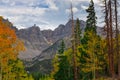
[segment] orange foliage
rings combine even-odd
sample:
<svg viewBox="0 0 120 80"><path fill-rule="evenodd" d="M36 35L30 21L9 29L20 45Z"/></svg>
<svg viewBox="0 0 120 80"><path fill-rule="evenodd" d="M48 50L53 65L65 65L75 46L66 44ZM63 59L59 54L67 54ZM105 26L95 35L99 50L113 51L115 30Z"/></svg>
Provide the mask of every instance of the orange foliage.
<svg viewBox="0 0 120 80"><path fill-rule="evenodd" d="M19 51L24 49L23 46L22 42L19 40L18 40L14 30L10 28L11 24L6 21L1 17L0 18L0 56L2 56L6 55L10 58L8 59L16 59Z"/></svg>
<svg viewBox="0 0 120 80"><path fill-rule="evenodd" d="M23 44L17 37L14 30L12 29L11 28L12 24L7 21L5 21L1 16L0 18L0 79L4 78L2 79L4 80L8 80L8 77L11 72L11 67L9 63L10 60L17 60L17 56L19 52L19 51L24 50L24 48Z"/></svg>

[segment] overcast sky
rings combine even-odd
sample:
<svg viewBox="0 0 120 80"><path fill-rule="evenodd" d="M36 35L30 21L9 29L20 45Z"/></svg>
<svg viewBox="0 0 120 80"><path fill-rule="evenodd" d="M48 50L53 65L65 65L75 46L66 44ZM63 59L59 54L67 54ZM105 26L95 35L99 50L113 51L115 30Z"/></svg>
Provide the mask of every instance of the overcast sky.
<svg viewBox="0 0 120 80"><path fill-rule="evenodd" d="M70 10L69 12L70 4L71 0L0 0L0 15L3 16L6 20L7 18L18 28L25 28L33 26L34 24L38 25L41 29L53 29L57 27L58 27L59 24L64 24L69 20L70 16ZM75 20L77 17L82 20L86 20L87 13L85 11L89 4L89 0L72 0L73 2L74 18ZM101 25L101 17L102 17L101 13L100 0L94 0L96 11L97 12L96 14L98 18L98 25Z"/></svg>

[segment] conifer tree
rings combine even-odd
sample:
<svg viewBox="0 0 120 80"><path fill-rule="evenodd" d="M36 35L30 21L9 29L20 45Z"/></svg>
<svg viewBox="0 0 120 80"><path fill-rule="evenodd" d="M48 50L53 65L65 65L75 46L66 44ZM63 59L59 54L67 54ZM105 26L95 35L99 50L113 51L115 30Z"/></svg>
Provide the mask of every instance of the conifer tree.
<svg viewBox="0 0 120 80"><path fill-rule="evenodd" d="M95 80L95 74L96 70L97 70L101 69L98 63L100 61L98 55L99 54L100 38L97 34L96 27L97 29L96 24L96 18L97 20L95 13L94 7L94 3L93 0L91 0L88 8L86 11L88 14L86 23L86 27L85 30L84 35L81 41L81 46L79 46L79 50L81 55L80 58L80 59L81 75L80 75L82 79L91 79L93 78ZM85 75L87 76L84 76Z"/></svg>
<svg viewBox="0 0 120 80"><path fill-rule="evenodd" d="M77 47L80 46L80 41L81 43L80 38L81 40L81 35L80 22L78 18L77 18L75 27L74 31L75 29L75 42Z"/></svg>
<svg viewBox="0 0 120 80"><path fill-rule="evenodd" d="M55 73L53 77L54 77L55 80L71 80L69 74L69 65L70 67L69 62L66 55L64 53L65 45L63 39L60 46L60 47L58 51L58 55L57 53L58 57L58 66L57 64L58 69L56 73Z"/></svg>
<svg viewBox="0 0 120 80"><path fill-rule="evenodd" d="M85 27L85 32L84 32L84 35L81 41L82 44L85 46L85 48L87 48L87 46L85 46L86 44L89 44L87 42L91 38L89 37L89 33L91 33L96 35L98 33L96 32L96 20L97 18L95 14L95 10L94 10L94 3L93 0L91 0L88 9L86 11L88 13L87 20L86 20L86 27ZM84 44L85 44L85 45Z"/></svg>
<svg viewBox="0 0 120 80"><path fill-rule="evenodd" d="M85 31L94 31L92 32L96 33L96 20L97 18L95 13L94 4L93 0L91 0L89 6L88 10L87 8L86 11L88 14L86 22L86 26Z"/></svg>
<svg viewBox="0 0 120 80"><path fill-rule="evenodd" d="M87 40L88 41L90 37L89 36L89 32L92 32L92 34L96 34L97 33L96 30L96 20L97 18L95 14L94 4L93 0L91 0L89 6L87 10L86 8L86 11L88 14L86 22L86 25L84 35L82 40L81 41L82 44L87 44Z"/></svg>
<svg viewBox="0 0 120 80"><path fill-rule="evenodd" d="M58 51L59 54L63 54L64 52L65 46L64 39L63 41L62 39L61 44Z"/></svg>

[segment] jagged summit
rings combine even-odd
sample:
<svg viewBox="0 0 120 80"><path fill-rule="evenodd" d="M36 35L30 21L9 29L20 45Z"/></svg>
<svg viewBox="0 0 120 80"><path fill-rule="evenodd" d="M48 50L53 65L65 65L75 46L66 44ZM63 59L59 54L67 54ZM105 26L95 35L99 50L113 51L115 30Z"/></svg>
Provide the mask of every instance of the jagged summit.
<svg viewBox="0 0 120 80"><path fill-rule="evenodd" d="M18 37L23 40L26 48L26 51L22 53L20 53L19 58L24 59L33 58L42 54L45 54L41 52L45 51L43 52L45 52L47 48L48 48L56 42L59 41L59 40L64 38L69 39L71 34L71 26L70 26L72 23L70 19L65 25L61 24L54 30L49 30L51 29L47 30L40 30L39 26L35 26L37 25L35 24L31 27L25 29L21 29L16 32ZM83 21L81 21L81 28L85 27L85 22ZM66 43L69 44L69 41ZM74 22L76 22L75 20Z"/></svg>
<svg viewBox="0 0 120 80"><path fill-rule="evenodd" d="M48 54L53 55L51 54L52 53L47 51L50 46L53 46L56 42L56 45L58 41L62 39L65 39L66 43L66 45L69 45L70 43L69 38L70 40L71 33L71 29L72 25L71 27L72 22L70 19L65 25L61 24L55 29L53 30L50 29L46 30L40 30L40 27L35 24L31 27L23 29L18 30L15 26L11 25L11 28L15 29L16 33L19 39L20 38L24 42L26 50L25 52L20 53L19 58L22 59L26 59L31 58L31 59L37 56L40 56L46 54L46 55ZM85 25L86 25L85 21L81 20L80 21L80 27L82 31L83 33L84 31ZM4 20L6 21L11 24L13 23L9 22L9 20ZM76 23L76 20L74 20L74 23ZM55 53L55 51L52 52L53 53ZM97 30L100 31L100 29Z"/></svg>

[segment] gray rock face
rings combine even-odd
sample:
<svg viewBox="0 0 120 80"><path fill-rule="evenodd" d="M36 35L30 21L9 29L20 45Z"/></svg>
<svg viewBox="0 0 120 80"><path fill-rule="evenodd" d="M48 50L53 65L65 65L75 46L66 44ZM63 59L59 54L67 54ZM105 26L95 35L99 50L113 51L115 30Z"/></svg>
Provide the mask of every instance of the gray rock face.
<svg viewBox="0 0 120 80"><path fill-rule="evenodd" d="M71 35L72 30L71 32L72 26L71 27L72 22L70 19L65 25L61 24L53 31L49 30L43 30L42 32L44 36L45 36L47 40L53 43L55 43L57 40L62 39L66 37L70 37ZM83 33L86 23L84 21L80 20L80 26ZM76 21L73 22L76 23Z"/></svg>
<svg viewBox="0 0 120 80"><path fill-rule="evenodd" d="M67 42L65 42L67 46L71 44L70 42L71 32L71 27L72 21L70 20L69 19L68 23L67 23L64 25L62 24L57 27L54 31L50 30L45 30L41 31L38 26L35 25L31 27L26 29L16 30L16 33L18 37L22 40L23 40L26 50L25 51L20 53L18 57L23 60L31 60L32 58L36 58L36 59L41 57L41 56L44 58L41 59L48 58L48 55L50 59L53 58L49 56L53 56L53 53L56 53L59 42L62 38L63 39ZM80 26L83 33L83 30L85 26L85 22L81 20L80 22ZM76 21L73 22L76 23ZM54 46L56 47L53 47Z"/></svg>
<svg viewBox="0 0 120 80"><path fill-rule="evenodd" d="M51 46L46 49L42 51L40 55L35 58L38 59L40 61L46 59L52 59L57 51L60 43L63 38L65 42L67 48L71 47L71 41L70 41L72 30L71 31L72 28L71 23L72 25L72 21L70 19L67 24L66 22L65 26L64 24L63 26L62 24L57 27L54 31L46 30L45 30L42 32L46 38L47 39L53 43ZM84 30L86 23L85 22L81 20L80 23L80 27L82 31L83 33L84 31ZM46 32L50 32L50 34L48 33ZM76 23L76 21L73 22Z"/></svg>
<svg viewBox="0 0 120 80"><path fill-rule="evenodd" d="M42 51L40 55L35 58L39 60L40 61L41 61L45 59L52 59L57 51L58 51L58 48L62 39L64 40L66 47L66 48L70 48L71 46L71 40L70 42L71 38L70 40L72 31L71 29L72 29L71 23L72 25L72 21L71 20L69 21L68 22L66 25L59 25L58 28L57 28L53 31L52 32L52 36L43 35L48 37L46 38L51 40L49 41L52 41L53 45L52 45L43 51ZM80 23L80 28L82 32L83 35L84 31L86 24L85 22L81 20ZM98 35L103 35L101 34L102 32L102 28L101 27L97 27L97 31ZM76 23L76 21L73 22Z"/></svg>
<svg viewBox="0 0 120 80"><path fill-rule="evenodd" d="M27 70L31 72L36 71L38 71L42 73L49 73L49 72L48 68L52 67L52 60L57 52L62 39L64 39L65 45L66 45L66 49L70 47L71 47L71 41L70 41L72 30L71 31L72 27L71 25L72 23L71 19L69 22L68 20L68 23L64 25L59 25L58 28L57 27L54 31L48 30L46 30L42 31L42 33L47 40L53 44L46 49L41 52L41 54L35 57L32 62L31 61L28 66L28 62L27 64L26 62ZM80 27L83 33L86 24L85 23L84 21L80 21ZM48 61L50 65L46 68L46 66L44 66L48 64ZM38 69L42 68L42 70L40 70ZM43 70L47 70L47 72L45 71ZM74 23L76 22L75 20ZM36 70L35 68L36 66ZM43 62L45 63L42 63Z"/></svg>
<svg viewBox="0 0 120 80"><path fill-rule="evenodd" d="M53 31L49 29L50 30L45 30L41 31L39 27L35 25L31 27L26 29L16 30L16 33L18 37L22 40L23 40L24 44L26 49L25 52L21 52L18 57L23 60L32 60L33 58L38 60L51 59L53 58L56 52L59 45L61 39L64 39L66 46L68 49L71 45L71 41L70 41L72 30L71 30L72 28L71 23L72 25L72 21L70 20L64 25L62 24L60 25ZM83 34L84 30L86 23L84 21L80 20L80 27L82 31ZM98 34L102 33L101 32L101 28L98 27L97 30ZM76 22L77 21L74 21L74 26Z"/></svg>
<svg viewBox="0 0 120 80"><path fill-rule="evenodd" d="M65 45L66 45L66 49L71 47L71 43L70 39L71 41L71 37L72 29L71 31L72 27L71 25L72 23L71 19L67 24L63 25L59 25L58 28L57 27L54 31L48 30L46 30L42 31L42 33L46 39L48 41L52 43L51 46L50 46L41 52L41 54L40 54L33 59L33 61L29 62L29 66L28 64L27 66L28 62L26 64L27 67L26 68L28 71L33 72L39 71L39 72L43 73L47 74L45 73L50 73L52 69L52 60L57 52L62 39L64 39ZM86 24L85 22L81 20L80 23L80 28L82 32L82 36L83 35ZM100 33L103 31L101 27L97 27L97 34L99 35L101 35L104 36ZM73 22L76 23L76 21Z"/></svg>
<svg viewBox="0 0 120 80"><path fill-rule="evenodd" d="M49 45L46 41L43 35L42 34L42 33L39 28L40 27L34 26L31 27L27 29L22 29L17 32L17 36L22 40L23 40L26 50L25 51L20 53L19 56L20 59L24 59L33 58L41 53L42 50L46 49Z"/></svg>
<svg viewBox="0 0 120 80"><path fill-rule="evenodd" d="M52 44L53 43L52 38L53 34L54 34L52 30L48 29L50 30L45 30L41 31L48 44Z"/></svg>

